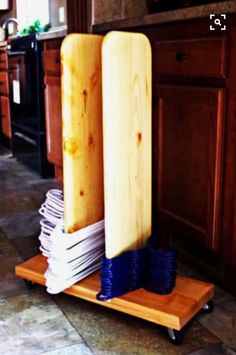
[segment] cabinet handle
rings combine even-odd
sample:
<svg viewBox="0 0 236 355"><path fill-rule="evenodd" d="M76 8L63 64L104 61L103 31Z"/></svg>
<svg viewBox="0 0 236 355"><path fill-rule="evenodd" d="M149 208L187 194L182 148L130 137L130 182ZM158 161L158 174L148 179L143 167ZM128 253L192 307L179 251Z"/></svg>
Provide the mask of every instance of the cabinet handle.
<svg viewBox="0 0 236 355"><path fill-rule="evenodd" d="M185 61L186 59L186 55L185 54L181 52L177 52L176 55L176 61L181 62Z"/></svg>
<svg viewBox="0 0 236 355"><path fill-rule="evenodd" d="M60 63L60 57L56 57L55 59L55 63L58 64Z"/></svg>

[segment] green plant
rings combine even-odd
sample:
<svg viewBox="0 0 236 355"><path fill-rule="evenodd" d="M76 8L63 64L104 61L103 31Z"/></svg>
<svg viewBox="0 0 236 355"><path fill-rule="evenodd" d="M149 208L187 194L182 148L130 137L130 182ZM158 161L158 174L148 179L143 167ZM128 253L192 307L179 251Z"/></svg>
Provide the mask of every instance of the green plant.
<svg viewBox="0 0 236 355"><path fill-rule="evenodd" d="M20 36L24 36L26 35L38 33L43 32L45 32L49 30L50 26L49 24L42 26L39 20L36 20L33 24L29 26L22 29L19 33Z"/></svg>

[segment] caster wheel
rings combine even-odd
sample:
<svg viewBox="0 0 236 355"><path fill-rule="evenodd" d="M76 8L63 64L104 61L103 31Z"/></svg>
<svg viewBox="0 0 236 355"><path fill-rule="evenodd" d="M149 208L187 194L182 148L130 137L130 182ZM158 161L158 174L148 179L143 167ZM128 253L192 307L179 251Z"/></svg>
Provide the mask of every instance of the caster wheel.
<svg viewBox="0 0 236 355"><path fill-rule="evenodd" d="M36 288L37 284L35 282L24 279L25 284L29 287L28 288L32 289Z"/></svg>
<svg viewBox="0 0 236 355"><path fill-rule="evenodd" d="M180 345L182 343L183 337L183 333L180 329L180 331L170 328L167 328L170 342L174 344L175 345Z"/></svg>
<svg viewBox="0 0 236 355"><path fill-rule="evenodd" d="M206 313L210 313L212 312L214 308L214 304L212 300L208 301L202 308L202 312Z"/></svg>

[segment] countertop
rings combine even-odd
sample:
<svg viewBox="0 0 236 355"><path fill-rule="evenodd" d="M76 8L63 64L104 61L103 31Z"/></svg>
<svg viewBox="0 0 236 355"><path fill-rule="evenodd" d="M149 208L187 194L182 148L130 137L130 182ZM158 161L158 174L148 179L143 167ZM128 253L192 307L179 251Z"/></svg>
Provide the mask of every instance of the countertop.
<svg viewBox="0 0 236 355"><path fill-rule="evenodd" d="M65 37L67 34L67 26L62 26L64 27L59 27L53 28L47 32L40 33L36 35L36 38L39 40L44 40L60 38ZM0 48L3 48L10 44L11 40L17 38L17 36L11 36L13 37L9 37L8 40L0 41Z"/></svg>
<svg viewBox="0 0 236 355"><path fill-rule="evenodd" d="M40 33L37 35L37 39L39 40L43 40L54 39L64 37L67 35L67 26L63 26L61 27L53 28L51 29L47 32Z"/></svg>
<svg viewBox="0 0 236 355"><path fill-rule="evenodd" d="M198 6L193 6L180 9L162 12L150 14L142 16L114 21L111 22L93 25L92 29L94 33L104 32L115 29L129 28L143 26L147 26L155 24L186 20L207 17L211 14L224 13L222 14L232 13L236 13L236 1L234 0L214 3Z"/></svg>

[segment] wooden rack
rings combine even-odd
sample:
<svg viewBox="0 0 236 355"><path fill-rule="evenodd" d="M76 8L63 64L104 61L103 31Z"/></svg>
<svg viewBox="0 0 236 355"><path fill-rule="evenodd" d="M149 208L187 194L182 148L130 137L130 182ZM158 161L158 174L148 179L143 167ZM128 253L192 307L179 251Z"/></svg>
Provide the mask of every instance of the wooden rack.
<svg viewBox="0 0 236 355"><path fill-rule="evenodd" d="M96 299L96 295L100 290L99 271L76 284L65 290L64 293L98 304L102 306L120 311L149 321L167 327L171 342L178 345L182 339L182 328L202 309L208 312L212 310L212 306L210 301L214 295L214 285L184 277L178 276L176 281L176 285L171 294L165 295L160 295L140 289L130 292L122 296L118 297L106 302L101 302ZM41 255L38 255L15 267L15 275L29 282L45 285L45 279L44 274L48 266L46 258Z"/></svg>

